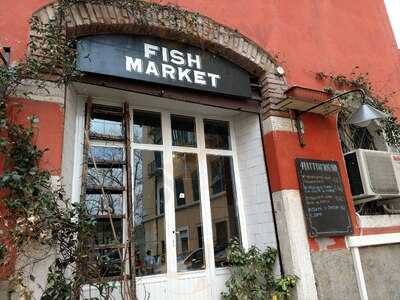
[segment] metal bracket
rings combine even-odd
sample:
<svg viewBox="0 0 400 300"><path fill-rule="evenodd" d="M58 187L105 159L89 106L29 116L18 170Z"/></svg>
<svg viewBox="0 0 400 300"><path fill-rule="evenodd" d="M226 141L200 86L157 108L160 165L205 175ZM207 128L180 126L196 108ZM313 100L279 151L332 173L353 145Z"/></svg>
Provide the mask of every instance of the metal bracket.
<svg viewBox="0 0 400 300"><path fill-rule="evenodd" d="M351 93L357 92L361 94L363 101L362 99L363 103L366 96L365 92L361 89L355 89L353 90L347 91L341 94L337 95L334 96L326 101L323 102L315 105L304 111L295 111L295 125L297 130L299 142L301 147L305 147L304 137L304 133L301 126L301 117L304 113L311 112L315 109L327 104L341 97Z"/></svg>
<svg viewBox="0 0 400 300"><path fill-rule="evenodd" d="M0 53L0 59L6 67L9 65L10 61L10 56L11 48L9 47L2 47Z"/></svg>

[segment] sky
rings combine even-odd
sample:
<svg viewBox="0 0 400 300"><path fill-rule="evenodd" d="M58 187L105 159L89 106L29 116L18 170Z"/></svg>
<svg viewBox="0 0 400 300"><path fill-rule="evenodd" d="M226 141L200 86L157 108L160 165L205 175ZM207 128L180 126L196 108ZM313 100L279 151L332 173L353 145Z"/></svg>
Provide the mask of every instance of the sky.
<svg viewBox="0 0 400 300"><path fill-rule="evenodd" d="M397 47L400 48L400 0L385 0L385 2L389 17L395 37L397 43Z"/></svg>

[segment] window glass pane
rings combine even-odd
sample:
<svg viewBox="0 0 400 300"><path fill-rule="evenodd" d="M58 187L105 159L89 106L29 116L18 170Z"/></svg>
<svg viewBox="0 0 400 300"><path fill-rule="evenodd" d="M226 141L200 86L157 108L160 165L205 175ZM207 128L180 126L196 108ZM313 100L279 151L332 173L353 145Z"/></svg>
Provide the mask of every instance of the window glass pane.
<svg viewBox="0 0 400 300"><path fill-rule="evenodd" d="M86 205L87 213L92 216L113 214L116 215L122 215L123 213L122 199L122 194L86 194Z"/></svg>
<svg viewBox="0 0 400 300"><path fill-rule="evenodd" d="M119 249L115 248L108 248L104 249L91 250L89 253L89 259L87 265L83 265L85 275L90 278L96 279L101 278L113 276L122 276L122 265L120 256Z"/></svg>
<svg viewBox="0 0 400 300"><path fill-rule="evenodd" d="M118 162L123 161L123 148L117 147L95 146L91 146L89 152L89 156L91 161L94 161L93 160L97 163L106 161L109 162L115 161Z"/></svg>
<svg viewBox="0 0 400 300"><path fill-rule="evenodd" d="M176 202L175 208L177 261L178 272L193 270L197 270L205 268L204 255L202 246L203 244L201 230L201 205L199 199L198 161L196 154L183 153L173 152L173 162Z"/></svg>
<svg viewBox="0 0 400 300"><path fill-rule="evenodd" d="M133 113L134 126L133 127L133 140L135 143L154 144L162 144L161 116L160 113L140 111L135 110Z"/></svg>
<svg viewBox="0 0 400 300"><path fill-rule="evenodd" d="M96 218L96 228L95 243L98 245L109 245L122 243L122 218L112 218L112 225L110 219L108 218ZM116 236L115 237L112 228L113 224Z"/></svg>
<svg viewBox="0 0 400 300"><path fill-rule="evenodd" d="M137 276L157 274L166 272L165 224L164 207L163 171L162 152L156 151L138 150L134 150L134 163L133 167L134 177L134 234L136 249L136 272Z"/></svg>
<svg viewBox="0 0 400 300"><path fill-rule="evenodd" d="M172 138L172 142L173 146L183 146L196 147L197 143L196 140L195 119L191 117L181 116L175 115L171 115Z"/></svg>
<svg viewBox="0 0 400 300"><path fill-rule="evenodd" d="M238 220L236 206L236 196L232 162L232 158L227 156L221 156L207 155L208 179L210 195L211 213L212 216L213 232L214 254L216 267L221 267L226 265L227 246L230 240L234 238L239 239L239 233Z"/></svg>
<svg viewBox="0 0 400 300"><path fill-rule="evenodd" d="M91 116L90 129L90 136L93 138L99 137L118 138L122 138L123 136L122 112L120 111L107 110L95 109Z"/></svg>
<svg viewBox="0 0 400 300"><path fill-rule="evenodd" d="M230 140L229 122L224 121L210 120L204 120L205 142L206 148L221 149L227 149L225 150L231 149Z"/></svg>
<svg viewBox="0 0 400 300"><path fill-rule="evenodd" d="M87 184L88 188L123 188L123 168L117 168L89 167L88 170Z"/></svg>

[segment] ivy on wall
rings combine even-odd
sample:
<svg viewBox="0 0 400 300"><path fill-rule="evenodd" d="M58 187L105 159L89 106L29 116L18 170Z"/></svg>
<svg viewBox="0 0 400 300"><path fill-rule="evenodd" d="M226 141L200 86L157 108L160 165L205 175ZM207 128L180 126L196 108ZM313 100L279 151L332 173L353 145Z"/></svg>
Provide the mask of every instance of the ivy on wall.
<svg viewBox="0 0 400 300"><path fill-rule="evenodd" d="M61 183L52 183L50 171L39 168L39 164L46 150L39 149L33 141L37 130L37 119L34 115L28 118L28 126L16 124L9 119L7 113L9 101L16 92L27 80L33 81L36 89L45 91L49 81L61 85L66 84L81 74L75 71L76 54L74 47L75 41L67 38L65 34L65 11L73 5L89 1L62 0L57 4L56 13L50 22L43 23L39 18L33 17L31 23L32 38L29 44L30 55L13 66L0 65L0 152L5 159L4 171L0 178L0 187L6 194L0 200L6 208L6 214L1 217L16 220L15 226L11 227L9 234L19 257L25 256L30 258L29 264L33 265L45 259L41 256L36 257L31 255L32 245L40 246L43 253L50 253L46 258L54 260L47 273L47 284L43 289L42 299L79 299L79 287L86 282L79 269L80 265L87 264L88 255L80 240L87 240L92 233L96 222L87 215L84 205L80 203L72 203L66 198ZM25 270L17 268L11 278L11 283L21 295L28 297L33 293L27 288ZM107 288L108 284L100 280L92 284L106 299L112 292ZM5 245L0 245L0 264L2 264L7 253ZM28 277L30 281L36 281L31 273ZM133 299L133 297L126 297L123 299ZM115 5L115 1L107 1ZM25 96L29 99L29 92Z"/></svg>
<svg viewBox="0 0 400 300"><path fill-rule="evenodd" d="M396 149L400 149L400 125L396 116L392 108L388 104L389 99L395 95L396 91L390 93L384 96L381 95L376 92L372 83L369 78L369 73L357 73L358 66L355 70L348 75L338 74L327 74L323 72L316 73L316 79L323 82L325 82L329 85L324 90L334 95L335 94L339 94L345 90L360 89L364 91L366 95L366 99L362 99L360 93L351 93L339 98L342 106L341 112L344 120L347 120L353 112L355 107L357 107L363 103L366 103L388 115L388 117L381 120L380 119L381 129L377 134L384 134L385 139L389 145Z"/></svg>
<svg viewBox="0 0 400 300"><path fill-rule="evenodd" d="M228 300L250 300L279 299L286 299L290 296L292 291L296 284L298 277L294 275L289 275L277 277L274 271L274 267L276 262L277 250L270 247L263 251L254 246L247 250L243 249L237 240L233 240L230 245L227 260L231 267L231 278L226 282L227 292L222 293L223 299Z"/></svg>

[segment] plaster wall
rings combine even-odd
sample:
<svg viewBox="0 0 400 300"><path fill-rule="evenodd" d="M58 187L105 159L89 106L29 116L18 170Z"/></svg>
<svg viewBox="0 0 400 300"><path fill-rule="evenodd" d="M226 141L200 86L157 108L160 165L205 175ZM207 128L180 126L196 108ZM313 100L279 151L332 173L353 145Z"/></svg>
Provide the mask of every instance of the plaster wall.
<svg viewBox="0 0 400 300"><path fill-rule="evenodd" d="M391 244L393 245L373 246L359 248L360 256L369 300L391 299L395 300L400 299L400 273L399 275L400 263L399 257L400 249L400 244Z"/></svg>
<svg viewBox="0 0 400 300"><path fill-rule="evenodd" d="M311 256L316 282L319 300L346 299L358 300L360 297L357 284L356 275L353 265L352 255L349 249L343 249L336 251L326 251L312 252Z"/></svg>
<svg viewBox="0 0 400 300"><path fill-rule="evenodd" d="M244 204L244 209L246 221L246 226L249 245L254 245L264 250L267 246L276 247L276 243L270 197L267 179L266 169L264 163L262 143L259 120L258 115L245 113L241 113L234 119L235 134L239 168Z"/></svg>

